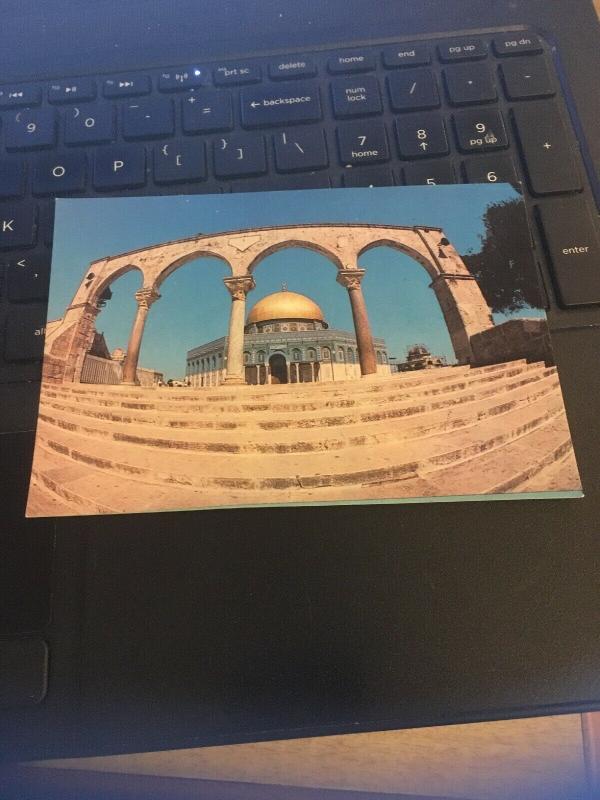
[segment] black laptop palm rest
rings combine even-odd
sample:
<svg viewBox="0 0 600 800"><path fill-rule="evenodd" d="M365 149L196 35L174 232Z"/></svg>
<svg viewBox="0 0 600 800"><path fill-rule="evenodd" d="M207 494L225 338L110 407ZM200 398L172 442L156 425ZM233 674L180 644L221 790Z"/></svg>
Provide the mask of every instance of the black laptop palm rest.
<svg viewBox="0 0 600 800"><path fill-rule="evenodd" d="M600 237L598 211L591 186L595 180L582 159L549 44L533 30L498 32L389 41L348 48L310 49L235 60L217 60L106 74L56 75L42 81L0 83L0 465L5 476L2 531L3 607L0 611L0 650L4 658L7 690L0 688L0 701L7 706L43 704L47 677L52 691L52 570L55 527L51 521L23 519L41 370L51 257L53 198L318 189L401 185L509 182L524 192L551 325L556 329L597 325L600 299Z"/></svg>

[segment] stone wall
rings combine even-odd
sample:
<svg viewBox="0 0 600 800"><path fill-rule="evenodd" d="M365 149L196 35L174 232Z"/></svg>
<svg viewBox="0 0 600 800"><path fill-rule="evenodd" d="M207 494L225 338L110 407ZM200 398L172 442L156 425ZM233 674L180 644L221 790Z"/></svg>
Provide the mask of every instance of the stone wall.
<svg viewBox="0 0 600 800"><path fill-rule="evenodd" d="M472 354L471 366L477 367L514 360L525 359L531 362L539 362L543 361L548 365L554 364L549 332L546 320L537 318L522 318L507 321L473 335L470 339L470 343Z"/></svg>

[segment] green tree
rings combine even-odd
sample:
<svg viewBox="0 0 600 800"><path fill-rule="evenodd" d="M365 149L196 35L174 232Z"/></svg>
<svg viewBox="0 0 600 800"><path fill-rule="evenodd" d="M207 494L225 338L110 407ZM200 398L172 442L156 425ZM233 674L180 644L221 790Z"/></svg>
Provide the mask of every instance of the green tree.
<svg viewBox="0 0 600 800"><path fill-rule="evenodd" d="M476 253L470 252L462 256L466 265L477 280L485 298L494 312L509 312L527 308L541 308L543 305L536 265L532 250L533 246L523 203L519 198L490 204L484 215L485 232L481 237L481 250Z"/></svg>

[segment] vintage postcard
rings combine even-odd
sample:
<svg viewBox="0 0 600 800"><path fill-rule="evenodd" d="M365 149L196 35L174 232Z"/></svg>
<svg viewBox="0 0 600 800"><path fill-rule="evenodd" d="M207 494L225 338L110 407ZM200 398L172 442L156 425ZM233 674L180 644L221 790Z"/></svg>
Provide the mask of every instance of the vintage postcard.
<svg viewBox="0 0 600 800"><path fill-rule="evenodd" d="M27 516L107 514L258 505L581 496L581 487L533 259L522 198L511 186L487 185L326 190L226 195L58 200L41 396Z"/></svg>

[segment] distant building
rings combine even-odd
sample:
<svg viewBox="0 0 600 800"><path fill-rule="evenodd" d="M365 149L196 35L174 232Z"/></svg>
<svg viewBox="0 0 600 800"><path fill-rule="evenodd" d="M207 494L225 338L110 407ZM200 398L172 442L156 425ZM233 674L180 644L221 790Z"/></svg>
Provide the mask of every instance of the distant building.
<svg viewBox="0 0 600 800"><path fill-rule="evenodd" d="M424 344L415 344L408 347L406 361L398 363L396 366L397 371L401 372L436 368L448 366L446 357L442 356L434 356Z"/></svg>
<svg viewBox="0 0 600 800"><path fill-rule="evenodd" d="M330 328L320 307L310 297L288 290L284 287L282 291L271 294L258 301L249 312L245 325L244 346L245 378L247 384L324 382L360 378L360 368L355 333ZM192 348L187 354L186 376L193 387L217 386L224 381L226 371L227 336ZM382 338L374 338L378 373L389 374L390 369L386 344Z"/></svg>

